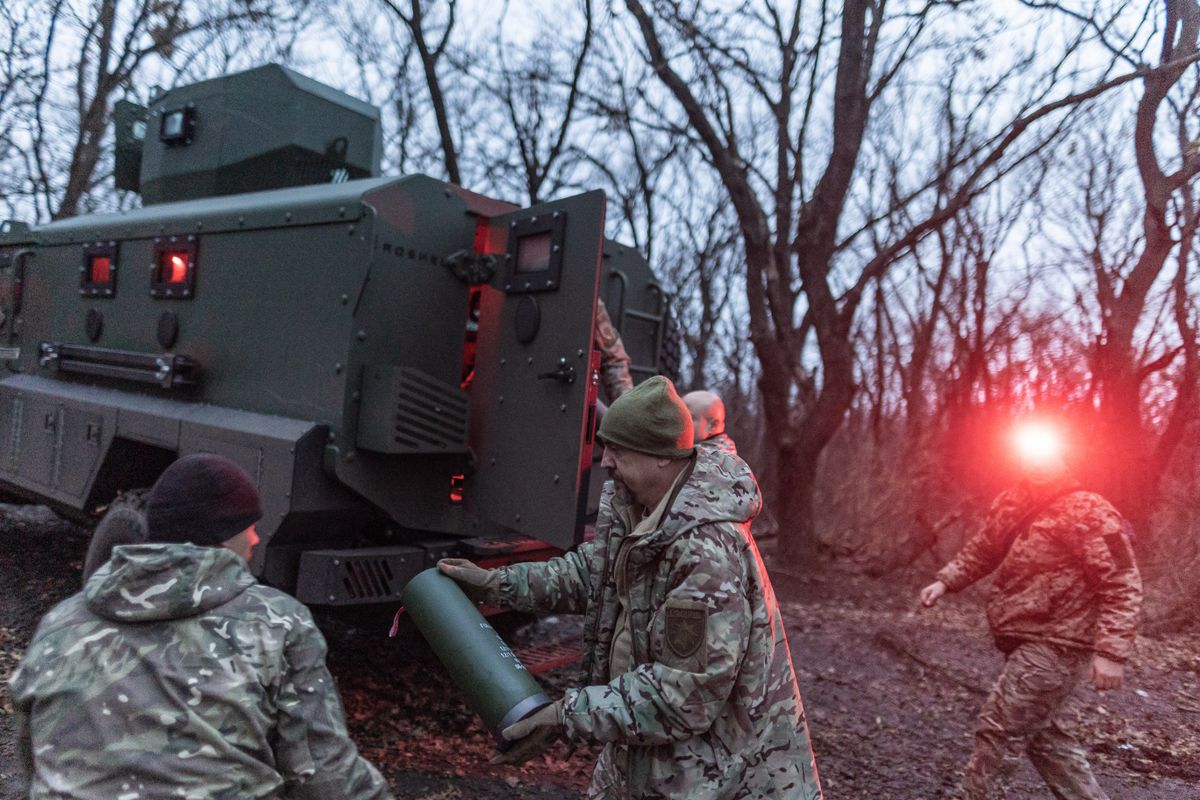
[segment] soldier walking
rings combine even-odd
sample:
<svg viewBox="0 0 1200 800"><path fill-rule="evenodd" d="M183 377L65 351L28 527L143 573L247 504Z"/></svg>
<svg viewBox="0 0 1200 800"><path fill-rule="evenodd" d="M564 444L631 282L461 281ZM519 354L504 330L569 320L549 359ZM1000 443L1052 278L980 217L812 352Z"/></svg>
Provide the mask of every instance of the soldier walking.
<svg viewBox="0 0 1200 800"><path fill-rule="evenodd" d="M668 379L655 376L618 398L603 418L598 435L605 447L602 464L612 475L601 496L595 538L560 558L487 570L460 559L443 560L439 566L477 600L514 610L585 614L584 662L590 682L501 733L514 745L496 761L524 761L557 739L604 744L587 796L591 798L645 798L821 800L822 795L781 616L769 578L748 527L762 505L759 490L750 468L738 457L715 450L694 451L691 416Z"/></svg>
<svg viewBox="0 0 1200 800"><path fill-rule="evenodd" d="M325 644L306 607L287 594L258 584L246 565L258 540L254 524L263 515L254 482L228 458L205 454L184 457L168 467L146 499L147 543L115 547L112 557L89 578L83 591L60 603L45 616L9 686L16 714L19 793L33 800L56 798L237 798L304 800L390 800L391 795L379 771L359 756L346 731L341 703L325 663Z"/></svg>
<svg viewBox="0 0 1200 800"><path fill-rule="evenodd" d="M984 527L938 575L936 581L923 589L919 598L925 607L931 607L947 592L957 592L996 570L987 605L987 620L996 643L1007 659L979 717L973 753L963 779L963 797L969 800L1001 798L1023 750L1059 800L1108 800L1092 773L1081 744L1062 728L1057 720L1061 707L1087 669L1097 689L1117 689L1123 684L1125 663L1133 649L1142 588L1127 528L1120 514L1100 495L1082 490L1070 474L1060 446L1047 432L1032 431L1020 453L1023 481L995 498Z"/></svg>

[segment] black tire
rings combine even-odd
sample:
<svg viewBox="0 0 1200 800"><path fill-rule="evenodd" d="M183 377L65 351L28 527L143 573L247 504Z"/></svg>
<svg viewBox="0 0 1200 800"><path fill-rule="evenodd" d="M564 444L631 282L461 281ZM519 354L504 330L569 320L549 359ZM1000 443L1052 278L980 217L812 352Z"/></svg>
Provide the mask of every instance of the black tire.
<svg viewBox="0 0 1200 800"><path fill-rule="evenodd" d="M119 545L144 543L148 537L148 530L145 513L145 490L136 490L120 494L110 505L107 511L93 532L85 559L82 577L84 584L98 568L108 561L114 548Z"/></svg>

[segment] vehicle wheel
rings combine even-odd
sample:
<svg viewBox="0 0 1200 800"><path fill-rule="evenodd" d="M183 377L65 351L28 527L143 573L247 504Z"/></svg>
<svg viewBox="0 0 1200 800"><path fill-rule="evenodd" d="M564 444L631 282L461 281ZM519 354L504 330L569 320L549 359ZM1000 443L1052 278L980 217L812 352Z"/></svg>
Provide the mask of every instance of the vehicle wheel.
<svg viewBox="0 0 1200 800"><path fill-rule="evenodd" d="M145 543L149 534L145 514L145 489L140 489L120 494L110 505L107 511L93 532L84 563L83 578L84 584L98 568L108 561L114 548L120 545Z"/></svg>

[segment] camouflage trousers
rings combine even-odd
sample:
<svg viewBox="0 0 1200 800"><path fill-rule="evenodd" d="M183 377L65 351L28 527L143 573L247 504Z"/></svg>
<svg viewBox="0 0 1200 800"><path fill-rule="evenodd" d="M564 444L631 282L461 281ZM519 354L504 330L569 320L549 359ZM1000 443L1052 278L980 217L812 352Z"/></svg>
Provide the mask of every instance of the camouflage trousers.
<svg viewBox="0 0 1200 800"><path fill-rule="evenodd" d="M1080 743L1060 727L1056 718L1064 702L1074 689L1091 657L1087 652L1046 643L1027 642L1020 645L1008 655L1005 665L981 712L975 737L975 747L964 777L962 795L963 800L1001 800L1005 795L1008 780L1016 769L1023 750L1057 799L1061 800L1109 800L1095 779Z"/></svg>

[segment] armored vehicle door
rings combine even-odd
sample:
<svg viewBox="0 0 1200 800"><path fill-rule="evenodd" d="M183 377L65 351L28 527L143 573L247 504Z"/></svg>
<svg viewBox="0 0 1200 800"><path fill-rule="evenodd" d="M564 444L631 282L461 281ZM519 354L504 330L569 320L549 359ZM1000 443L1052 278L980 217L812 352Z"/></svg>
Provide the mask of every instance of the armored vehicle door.
<svg viewBox="0 0 1200 800"><path fill-rule="evenodd" d="M20 311L26 265L33 257L33 236L28 225L12 220L0 221L0 362L16 362L19 327L16 318Z"/></svg>
<svg viewBox="0 0 1200 800"><path fill-rule="evenodd" d="M592 332L603 236L605 201L604 192L596 191L492 218L482 236L488 240L479 249L497 254L497 266L481 296L474 374L471 380L470 444L475 466L465 478L463 500L474 513L505 527L566 550L582 538L581 500L586 501L587 475L591 459L598 362L592 360Z"/></svg>

